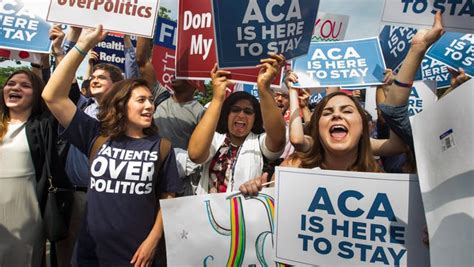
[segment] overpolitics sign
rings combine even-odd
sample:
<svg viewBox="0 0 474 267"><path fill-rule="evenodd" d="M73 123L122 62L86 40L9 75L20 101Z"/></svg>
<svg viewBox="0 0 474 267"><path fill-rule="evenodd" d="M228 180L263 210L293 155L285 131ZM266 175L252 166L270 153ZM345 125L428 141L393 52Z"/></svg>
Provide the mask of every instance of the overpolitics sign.
<svg viewBox="0 0 474 267"><path fill-rule="evenodd" d="M425 221L418 180L415 175L329 171L276 167L276 201L275 261L291 264L303 264L327 266L429 266L429 251L420 238Z"/></svg>
<svg viewBox="0 0 474 267"><path fill-rule="evenodd" d="M435 267L454 266L472 266L474 246L474 231L472 231L474 223L474 160L474 130L472 122L474 91L474 80L472 79L463 84L431 106L426 108L422 113L414 117L412 125L417 166L430 240L430 248L431 266Z"/></svg>
<svg viewBox="0 0 474 267"><path fill-rule="evenodd" d="M405 24L429 27L433 24L434 16L439 9L443 14L443 24L446 30L450 31L472 33L474 32L474 25L473 21L474 13L474 2L471 0L457 0L453 1L439 0L385 0L385 3L382 18L382 22L389 24Z"/></svg>
<svg viewBox="0 0 474 267"><path fill-rule="evenodd" d="M427 57L437 60L445 64L454 69L462 68L465 70L466 74L473 78L474 74L474 34L470 34L450 32L446 32L436 43L432 45L427 53Z"/></svg>
<svg viewBox="0 0 474 267"><path fill-rule="evenodd" d="M158 12L158 0L136 0L132 2L99 0L95 1L89 0L78 1L62 0L51 0L49 8L47 20L51 22L63 23L73 25L85 27L95 27L101 23L106 30L152 38Z"/></svg>
<svg viewBox="0 0 474 267"><path fill-rule="evenodd" d="M383 80L385 65L378 38L371 38L349 41L327 42L311 43L308 55L294 59L292 63L294 72L298 75L298 82L293 86L297 88L309 88L329 86L343 86L372 85L383 84Z"/></svg>
<svg viewBox="0 0 474 267"><path fill-rule="evenodd" d="M199 195L168 200L161 200L160 203L163 213L164 230L166 234L166 242L168 266L274 266L272 254L274 226L274 207L273 190L261 192L257 197L247 198L239 195L226 199L227 194L215 194Z"/></svg>
<svg viewBox="0 0 474 267"><path fill-rule="evenodd" d="M172 82L175 75L175 59L177 28L177 24L175 21L169 20L158 16L155 33L153 50L152 61L156 74L157 79L163 87L164 86L168 91L172 92Z"/></svg>
<svg viewBox="0 0 474 267"><path fill-rule="evenodd" d="M48 34L51 25L45 21L47 10L47 1L36 1L38 2L19 0L2 0L0 3L0 48L19 50L42 53L49 53L51 45Z"/></svg>
<svg viewBox="0 0 474 267"><path fill-rule="evenodd" d="M313 35L311 39L312 42L327 41L337 41L344 40L345 34L348 28L349 16L343 15L326 13L322 12L318 12L313 32Z"/></svg>
<svg viewBox="0 0 474 267"><path fill-rule="evenodd" d="M319 4L319 0L283 0L279 1L257 0L238 1L212 0L212 6L217 47L218 64L220 68L243 67L255 66L271 52L284 55L288 59L307 54L313 31Z"/></svg>
<svg viewBox="0 0 474 267"><path fill-rule="evenodd" d="M214 36L214 28L212 18L212 7L209 1L202 2L190 0L183 0L179 2L178 36L176 57L176 77L184 79L195 79L197 80L210 79L210 72L216 62L216 46ZM255 64L250 68L227 69L231 74L230 79L239 82L255 84L259 71ZM280 86L281 75L278 75L271 85Z"/></svg>

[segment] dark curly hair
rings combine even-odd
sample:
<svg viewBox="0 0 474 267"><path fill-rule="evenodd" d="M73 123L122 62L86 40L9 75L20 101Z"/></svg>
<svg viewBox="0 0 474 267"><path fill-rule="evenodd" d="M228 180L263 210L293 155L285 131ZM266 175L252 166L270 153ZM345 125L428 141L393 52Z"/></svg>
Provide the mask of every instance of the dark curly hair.
<svg viewBox="0 0 474 267"><path fill-rule="evenodd" d="M113 86L105 95L101 103L97 117L100 122L100 134L104 136L110 136L111 139L124 136L127 128L127 104L131 96L133 90L138 87L145 87L151 90L146 80L140 79L127 79L116 83ZM153 135L158 133L158 129L153 120L150 127L143 129L143 133L146 135Z"/></svg>
<svg viewBox="0 0 474 267"><path fill-rule="evenodd" d="M223 105L217 126L216 131L221 134L225 134L228 133L228 126L227 124L229 112L230 114L230 109L234 104L240 100L248 100L252 105L255 112L255 119L254 124L251 130L254 134L260 134L264 132L262 115L259 103L255 97L248 93L243 91L242 91L232 93L224 102Z"/></svg>

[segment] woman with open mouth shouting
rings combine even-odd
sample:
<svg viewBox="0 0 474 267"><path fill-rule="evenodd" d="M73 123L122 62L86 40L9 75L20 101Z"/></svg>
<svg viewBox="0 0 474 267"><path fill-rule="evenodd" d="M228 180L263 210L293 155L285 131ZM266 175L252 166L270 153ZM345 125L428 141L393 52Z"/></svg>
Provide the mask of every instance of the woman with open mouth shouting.
<svg viewBox="0 0 474 267"><path fill-rule="evenodd" d="M270 89L270 84L279 72L285 61L284 57L280 55L271 55L270 57L261 61L259 74L257 78L257 83L260 99L260 103L250 94L243 92L235 92L225 99L226 87L231 83L229 79L230 71L218 70L216 65L211 72L213 92L213 97L209 107L194 131L189 142L188 151L190 159L196 163L203 164L200 182L196 193L200 194L224 192L229 192L235 190L242 184L252 178L262 174L264 159L273 160L278 159L283 151L285 144L285 125L280 111L276 104Z"/></svg>

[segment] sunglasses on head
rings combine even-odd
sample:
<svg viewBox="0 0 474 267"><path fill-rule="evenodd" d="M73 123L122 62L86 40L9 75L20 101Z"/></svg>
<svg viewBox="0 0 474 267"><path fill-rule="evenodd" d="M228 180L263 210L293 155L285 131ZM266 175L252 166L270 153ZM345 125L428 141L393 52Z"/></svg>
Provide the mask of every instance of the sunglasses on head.
<svg viewBox="0 0 474 267"><path fill-rule="evenodd" d="M251 115L255 114L255 111L251 108L242 108L238 106L231 106L230 111L230 112L235 113L240 113L242 111L247 115Z"/></svg>

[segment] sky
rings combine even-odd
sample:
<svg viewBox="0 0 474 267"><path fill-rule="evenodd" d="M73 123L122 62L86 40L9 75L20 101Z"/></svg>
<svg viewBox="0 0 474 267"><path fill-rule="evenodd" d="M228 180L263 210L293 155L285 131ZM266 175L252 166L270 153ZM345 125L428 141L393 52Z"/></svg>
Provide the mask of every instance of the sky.
<svg viewBox="0 0 474 267"><path fill-rule="evenodd" d="M320 3L318 12L323 12L342 15L346 15L350 16L348 24L348 28L345 37L346 40L372 37L377 36L380 30L380 20L384 4L384 0L320 0ZM172 10L171 15L172 18L177 18L178 0L161 0L160 5ZM6 61L0 64L0 67L11 66L9 65L18 66L10 61ZM85 64L82 64L77 73L78 76L82 76L85 70Z"/></svg>
<svg viewBox="0 0 474 267"><path fill-rule="evenodd" d="M346 35L346 40L355 39L373 37L378 35L380 27L380 22L384 4L384 0L320 0L320 3L318 12L323 12L342 15L346 15L350 16L348 29ZM172 19L177 17L178 1L174 0L161 0L160 5L172 10L171 15Z"/></svg>

